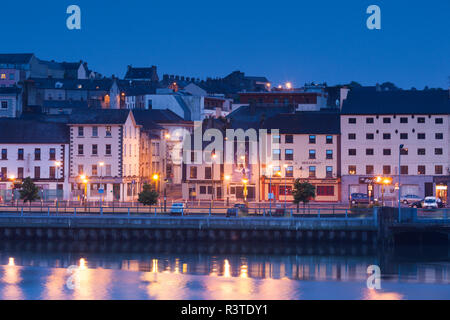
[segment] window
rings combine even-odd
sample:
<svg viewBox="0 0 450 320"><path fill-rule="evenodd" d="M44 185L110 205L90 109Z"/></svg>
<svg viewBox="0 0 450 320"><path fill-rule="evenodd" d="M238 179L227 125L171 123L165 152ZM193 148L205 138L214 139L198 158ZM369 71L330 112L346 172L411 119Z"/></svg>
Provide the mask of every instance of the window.
<svg viewBox="0 0 450 320"><path fill-rule="evenodd" d="M417 150L417 154L420 155L425 155L426 153L426 149L422 148L420 148Z"/></svg>
<svg viewBox="0 0 450 320"><path fill-rule="evenodd" d="M309 177L312 178L316 177L316 167L314 166L310 166L309 169Z"/></svg>
<svg viewBox="0 0 450 320"><path fill-rule="evenodd" d="M408 134L406 133L400 133L400 139L404 140L407 139L408 139Z"/></svg>
<svg viewBox="0 0 450 320"><path fill-rule="evenodd" d="M193 179L197 179L197 167L190 167L190 178Z"/></svg>
<svg viewBox="0 0 450 320"><path fill-rule="evenodd" d="M205 167L205 179L212 179L212 168L210 167Z"/></svg>
<svg viewBox="0 0 450 320"><path fill-rule="evenodd" d="M112 131L111 126L107 126L106 129L106 137L111 137L112 135Z"/></svg>
<svg viewBox="0 0 450 320"><path fill-rule="evenodd" d="M435 148L435 155L443 155L443 149L441 148Z"/></svg>
<svg viewBox="0 0 450 320"><path fill-rule="evenodd" d="M55 179L56 175L56 167L52 166L50 167L49 168L49 178L51 179Z"/></svg>
<svg viewBox="0 0 450 320"><path fill-rule="evenodd" d="M2 149L1 152L1 160L7 160L7 149Z"/></svg>
<svg viewBox="0 0 450 320"><path fill-rule="evenodd" d="M316 142L316 136L314 135L310 135L309 138L309 143L311 144L315 144Z"/></svg>
<svg viewBox="0 0 450 320"><path fill-rule="evenodd" d="M293 166L288 166L287 168L286 166L285 172L285 176L288 177L293 177Z"/></svg>
<svg viewBox="0 0 450 320"><path fill-rule="evenodd" d="M426 173L426 169L424 168L427 168L423 165L419 165L418 168L418 175L425 175Z"/></svg>
<svg viewBox="0 0 450 320"><path fill-rule="evenodd" d="M391 166L387 165L383 166L383 174L388 175L386 174L391 174Z"/></svg>
<svg viewBox="0 0 450 320"><path fill-rule="evenodd" d="M348 121L349 124L356 124L356 118L349 118Z"/></svg>
<svg viewBox="0 0 450 320"><path fill-rule="evenodd" d="M279 144L281 141L280 135L273 135L273 143L275 144Z"/></svg>
<svg viewBox="0 0 450 320"><path fill-rule="evenodd" d="M401 117L400 119L400 123L408 123L408 118L404 117Z"/></svg>
<svg viewBox="0 0 450 320"><path fill-rule="evenodd" d="M24 177L24 168L22 167L18 167L18 179L23 179Z"/></svg>
<svg viewBox="0 0 450 320"><path fill-rule="evenodd" d="M200 194L206 194L206 186L200 186Z"/></svg>
<svg viewBox="0 0 450 320"><path fill-rule="evenodd" d="M285 160L293 160L293 149L286 149L285 152Z"/></svg>
<svg viewBox="0 0 450 320"><path fill-rule="evenodd" d="M366 123L369 124L373 124L374 122L374 118L366 118Z"/></svg>
<svg viewBox="0 0 450 320"><path fill-rule="evenodd" d="M52 161L56 160L56 149L54 148L50 148L49 153L49 160L54 160Z"/></svg>
<svg viewBox="0 0 450 320"><path fill-rule="evenodd" d="M349 156L356 156L356 149L349 149L348 152Z"/></svg>
<svg viewBox="0 0 450 320"><path fill-rule="evenodd" d="M274 149L273 152L273 160L280 160L281 158L281 150L279 149Z"/></svg>
<svg viewBox="0 0 450 320"><path fill-rule="evenodd" d="M369 140L374 140L374 134L372 133L367 133L366 135L366 139Z"/></svg>
<svg viewBox="0 0 450 320"><path fill-rule="evenodd" d="M326 178L333 178L333 167L331 166L327 166L326 169Z"/></svg>
<svg viewBox="0 0 450 320"><path fill-rule="evenodd" d="M348 166L348 174L351 175L355 175L356 173L356 167L355 165L352 165Z"/></svg>
<svg viewBox="0 0 450 320"><path fill-rule="evenodd" d="M383 118L383 123L387 124L391 123L391 118Z"/></svg>
<svg viewBox="0 0 450 320"><path fill-rule="evenodd" d="M92 128L92 136L94 137L98 137L98 128L99 127L95 126L93 127Z"/></svg>
<svg viewBox="0 0 450 320"><path fill-rule="evenodd" d="M35 155L35 160L39 161L40 159L41 161L41 150L40 148L36 148L34 153Z"/></svg>
<svg viewBox="0 0 450 320"><path fill-rule="evenodd" d="M293 135L286 135L285 138L285 143L288 144L292 144L293 142Z"/></svg>
<svg viewBox="0 0 450 320"><path fill-rule="evenodd" d="M0 176L2 179L6 179L7 177L7 169L6 167L2 167L1 170L1 176Z"/></svg>
<svg viewBox="0 0 450 320"><path fill-rule="evenodd" d="M401 174L407 175L408 173L408 166L401 166L400 169Z"/></svg>
<svg viewBox="0 0 450 320"><path fill-rule="evenodd" d="M320 196L334 196L334 186L317 186L317 195Z"/></svg>
<svg viewBox="0 0 450 320"><path fill-rule="evenodd" d="M417 123L425 123L425 117L418 117L417 119Z"/></svg>
<svg viewBox="0 0 450 320"><path fill-rule="evenodd" d="M366 149L366 155L371 155L369 156L374 155L374 149Z"/></svg>
<svg viewBox="0 0 450 320"><path fill-rule="evenodd" d="M106 167L106 175L107 177L111 177L113 175L111 174L112 170L111 171L112 167L113 166L109 165L104 166Z"/></svg>
<svg viewBox="0 0 450 320"><path fill-rule="evenodd" d="M272 175L278 175L279 172L281 172L281 167L279 166L274 166L273 169Z"/></svg>
<svg viewBox="0 0 450 320"><path fill-rule="evenodd" d="M333 150L326 150L326 159L331 160L329 159L333 159Z"/></svg>
<svg viewBox="0 0 450 320"><path fill-rule="evenodd" d="M349 133L348 135L348 139L351 140L355 140L356 138L356 134L354 133Z"/></svg>
<svg viewBox="0 0 450 320"><path fill-rule="evenodd" d="M92 165L92 176L98 176L98 169L97 165Z"/></svg>
<svg viewBox="0 0 450 320"><path fill-rule="evenodd" d="M84 145L82 144L78 144L78 155L83 155L84 153Z"/></svg>
<svg viewBox="0 0 450 320"><path fill-rule="evenodd" d="M424 133L418 133L417 138L420 140L424 140L426 138L426 134Z"/></svg>
<svg viewBox="0 0 450 320"><path fill-rule="evenodd" d="M80 175L84 174L84 166L82 165L78 165L78 174Z"/></svg>
<svg viewBox="0 0 450 320"><path fill-rule="evenodd" d="M435 120L435 124L443 124L443 118L436 118Z"/></svg>
<svg viewBox="0 0 450 320"><path fill-rule="evenodd" d="M0 79L4 80L5 78L6 80L6 75L7 74L3 73L0 75Z"/></svg>
<svg viewBox="0 0 450 320"><path fill-rule="evenodd" d="M326 136L326 144L333 144L333 136Z"/></svg>
<svg viewBox="0 0 450 320"><path fill-rule="evenodd" d="M83 137L84 135L84 127L78 127L78 137Z"/></svg>
<svg viewBox="0 0 450 320"><path fill-rule="evenodd" d="M436 133L435 135L435 139L438 140L442 140L443 138L443 133Z"/></svg>
<svg viewBox="0 0 450 320"><path fill-rule="evenodd" d="M98 155L98 146L97 144L93 144L92 147L92 155Z"/></svg>
<svg viewBox="0 0 450 320"><path fill-rule="evenodd" d="M18 160L24 160L24 149L18 149Z"/></svg>
<svg viewBox="0 0 450 320"><path fill-rule="evenodd" d="M3 109L7 109L8 107L8 102L6 101L1 101L1 108Z"/></svg>
<svg viewBox="0 0 450 320"><path fill-rule="evenodd" d="M9 75L9 79L12 80L16 79L15 78L15 77L14 73L10 73Z"/></svg>
<svg viewBox="0 0 450 320"><path fill-rule="evenodd" d="M34 167L34 178L36 179L40 179L40 167Z"/></svg>
<svg viewBox="0 0 450 320"><path fill-rule="evenodd" d="M316 159L316 150L312 149L310 150L309 151L309 159Z"/></svg>
<svg viewBox="0 0 450 320"><path fill-rule="evenodd" d="M391 139L391 134L389 133L383 133L383 138L384 140L388 140Z"/></svg>
<svg viewBox="0 0 450 320"><path fill-rule="evenodd" d="M111 146L112 145L108 144L106 145L106 149L105 153L106 155L110 155L112 154L111 151L112 151Z"/></svg>
<svg viewBox="0 0 450 320"><path fill-rule="evenodd" d="M383 149L383 155L388 156L392 155L391 154L391 149Z"/></svg>
<svg viewBox="0 0 450 320"><path fill-rule="evenodd" d="M366 174L373 174L374 172L374 166L372 165L367 165L366 168Z"/></svg>
<svg viewBox="0 0 450 320"><path fill-rule="evenodd" d="M435 174L439 175L443 174L443 166L441 165L436 165L435 168Z"/></svg>
<svg viewBox="0 0 450 320"><path fill-rule="evenodd" d="M400 150L400 154L403 155L408 155L408 149L407 148L403 148Z"/></svg>

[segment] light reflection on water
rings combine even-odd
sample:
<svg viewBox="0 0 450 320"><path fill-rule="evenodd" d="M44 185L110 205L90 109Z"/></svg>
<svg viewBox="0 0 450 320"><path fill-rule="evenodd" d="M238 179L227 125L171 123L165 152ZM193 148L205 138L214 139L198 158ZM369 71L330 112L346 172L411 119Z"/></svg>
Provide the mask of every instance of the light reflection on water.
<svg viewBox="0 0 450 320"><path fill-rule="evenodd" d="M0 299L160 299L164 300L203 299L236 299L240 300L291 299L369 299L373 300L424 299L450 299L450 262L447 248L433 257L428 256L426 250L421 253L414 249L405 253L392 252L388 253L360 248L337 248L333 256L319 248L295 248L291 250L259 251L242 253L238 247L218 254L215 247L199 252L192 248L181 252L170 246L160 248L151 247L146 250L111 250L70 248L56 249L50 245L43 250L21 244L11 244L0 249ZM383 274L381 290L366 289L367 267L373 264L380 265ZM77 285L72 290L67 286L70 275L67 270L72 265L76 265Z"/></svg>

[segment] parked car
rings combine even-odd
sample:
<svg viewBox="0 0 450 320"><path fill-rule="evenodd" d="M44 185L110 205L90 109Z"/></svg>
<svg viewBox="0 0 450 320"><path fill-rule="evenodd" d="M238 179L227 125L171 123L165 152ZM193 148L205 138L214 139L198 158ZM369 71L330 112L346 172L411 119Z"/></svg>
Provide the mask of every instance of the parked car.
<svg viewBox="0 0 450 320"><path fill-rule="evenodd" d="M410 204L409 205L410 208L422 208L422 204L424 200L422 199L419 201L417 201Z"/></svg>
<svg viewBox="0 0 450 320"><path fill-rule="evenodd" d="M423 208L430 209L435 209L443 207L442 202L439 198L433 197L426 197L423 202L422 205Z"/></svg>
<svg viewBox="0 0 450 320"><path fill-rule="evenodd" d="M248 215L249 210L247 205L246 204L236 203L232 208L228 208L227 211L226 215L227 217L231 216L244 215Z"/></svg>
<svg viewBox="0 0 450 320"><path fill-rule="evenodd" d="M401 202L405 204L410 204L418 201L422 201L424 199L416 195L410 194L408 194L401 197Z"/></svg>
<svg viewBox="0 0 450 320"><path fill-rule="evenodd" d="M173 203L171 207L170 212L172 214L181 214L185 212L185 204L180 202L181 203Z"/></svg>
<svg viewBox="0 0 450 320"><path fill-rule="evenodd" d="M368 195L367 194L359 193L352 193L350 197L350 201L352 205L363 204L368 204L371 202Z"/></svg>

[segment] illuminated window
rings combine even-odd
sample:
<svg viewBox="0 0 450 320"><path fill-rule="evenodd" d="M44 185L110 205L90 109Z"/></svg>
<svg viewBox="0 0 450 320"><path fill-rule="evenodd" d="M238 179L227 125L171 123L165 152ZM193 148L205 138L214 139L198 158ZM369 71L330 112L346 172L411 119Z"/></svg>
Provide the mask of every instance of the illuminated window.
<svg viewBox="0 0 450 320"><path fill-rule="evenodd" d="M6 74L2 73L0 77L2 80L5 79L6 79Z"/></svg>

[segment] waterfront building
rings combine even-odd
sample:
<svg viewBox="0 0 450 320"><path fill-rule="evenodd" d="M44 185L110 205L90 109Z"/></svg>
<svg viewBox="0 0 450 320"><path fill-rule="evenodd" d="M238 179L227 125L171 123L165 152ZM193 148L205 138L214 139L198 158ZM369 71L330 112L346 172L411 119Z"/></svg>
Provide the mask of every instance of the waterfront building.
<svg viewBox="0 0 450 320"><path fill-rule="evenodd" d="M132 112L128 110L97 110L93 109L88 112L76 112L71 115L68 124L70 128L70 156L69 173L72 193L70 198L77 199L85 197L89 200L120 201L131 201L137 199L141 178L139 172L140 164L139 160L140 154L140 137L141 125L137 124Z"/></svg>
<svg viewBox="0 0 450 320"><path fill-rule="evenodd" d="M69 134L68 127L63 123L51 123L31 120L13 119L0 119L0 196L7 201L12 199L12 192L25 178L30 177L36 185L40 188L40 192L39 196L44 200L66 199L69 194L68 176L69 144ZM18 198L18 192L14 192L16 201Z"/></svg>
<svg viewBox="0 0 450 320"><path fill-rule="evenodd" d="M448 203L448 187L450 180L450 107L449 92L444 90L408 91L360 91L356 90L350 92L343 104L341 116L342 144L342 199L347 202L351 194L356 193L370 194L378 199L382 197L390 203L395 205L398 198L398 187L399 173L401 176L401 195L416 195L422 198L428 196L436 196ZM374 185L373 179L378 176L393 178L392 184L383 188L383 195L380 185Z"/></svg>

